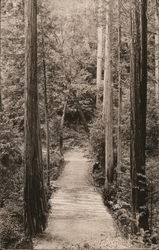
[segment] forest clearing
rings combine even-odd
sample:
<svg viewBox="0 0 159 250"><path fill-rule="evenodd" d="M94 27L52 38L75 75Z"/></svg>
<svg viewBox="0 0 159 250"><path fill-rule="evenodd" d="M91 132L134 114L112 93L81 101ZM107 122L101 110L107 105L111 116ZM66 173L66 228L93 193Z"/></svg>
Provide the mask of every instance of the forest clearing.
<svg viewBox="0 0 159 250"><path fill-rule="evenodd" d="M1 0L0 18L1 22L0 29L1 36L0 43L1 50L0 87L0 249L113 249L159 249L159 0L25 0Z"/></svg>

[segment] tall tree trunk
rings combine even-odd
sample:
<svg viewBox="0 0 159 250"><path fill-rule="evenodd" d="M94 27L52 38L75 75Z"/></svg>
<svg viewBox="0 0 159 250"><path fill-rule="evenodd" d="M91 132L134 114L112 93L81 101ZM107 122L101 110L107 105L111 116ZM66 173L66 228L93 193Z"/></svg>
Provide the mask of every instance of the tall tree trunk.
<svg viewBox="0 0 159 250"><path fill-rule="evenodd" d="M145 155L146 133L146 120L147 86L147 0L133 0L131 4L131 37L132 41L131 52L131 144L130 142L131 148L130 152L131 168L132 194L132 203L134 218L136 220L136 224L133 225L133 231L136 232L139 228L148 229L148 210L146 200L147 202L146 170L145 172Z"/></svg>
<svg viewBox="0 0 159 250"><path fill-rule="evenodd" d="M158 0L156 0L156 7L155 20L156 26L155 41L155 70L156 86L156 96L157 106L159 102L159 4Z"/></svg>
<svg viewBox="0 0 159 250"><path fill-rule="evenodd" d="M38 100L37 68L37 0L26 0L25 5L25 47L25 112L25 173L24 196L24 200L25 230L28 236L32 237L34 235L42 232L46 228L47 216L47 203L44 188L43 176L42 157L42 152L40 136L40 126Z"/></svg>
<svg viewBox="0 0 159 250"><path fill-rule="evenodd" d="M155 29L156 27L155 34L155 76L156 82L155 89L156 105L157 121L157 130L158 142L157 149L158 151L159 143L159 1L157 0L156 1L155 18Z"/></svg>
<svg viewBox="0 0 159 250"><path fill-rule="evenodd" d="M107 0L106 3L106 31L105 52L105 64L104 85L105 98L104 103L104 112L105 132L105 188L107 191L108 187L108 183L112 183L113 179L113 172L114 168L113 163L113 133L112 124L113 118L112 120L113 110L112 89L112 72L111 51L111 18L112 2L111 0Z"/></svg>
<svg viewBox="0 0 159 250"><path fill-rule="evenodd" d="M1 78L0 80L0 112L2 112L2 98L1 85Z"/></svg>
<svg viewBox="0 0 159 250"><path fill-rule="evenodd" d="M2 111L2 91L1 80L2 80L0 75L0 112ZM2 50L1 52L2 47L1 46L1 36L0 39L0 56L1 54ZM1 0L0 3L0 20L1 20L1 6L2 8L1 4ZM0 35L1 33L1 24L0 26ZM0 70L2 69L0 67ZM0 72L1 75L1 73L1 71ZM0 66L1 67L1 64ZM0 22L1 22L1 21L0 21Z"/></svg>
<svg viewBox="0 0 159 250"><path fill-rule="evenodd" d="M0 76L0 113L2 110L2 101L1 88L1 75ZM2 8L1 4L1 0L0 3L0 20L1 20L1 6ZM0 38L0 56L1 54L1 36ZM1 33L1 24L0 26L0 35ZM1 68L1 64L0 66ZM1 69L0 68L0 70L1 70ZM1 74L1 71L0 73ZM0 21L0 22L1 22L1 21Z"/></svg>
<svg viewBox="0 0 159 250"><path fill-rule="evenodd" d="M120 185L121 175L121 122L122 104L122 93L121 76L121 0L118 0L118 124L117 141L117 172L118 172L117 177L117 181Z"/></svg>
<svg viewBox="0 0 159 250"><path fill-rule="evenodd" d="M97 46L97 84L96 101L96 107L100 106L99 105L99 90L102 79L102 66L103 50L103 30L102 17L103 1L101 0L99 0L98 13L98 21L97 38L98 41Z"/></svg>
<svg viewBox="0 0 159 250"><path fill-rule="evenodd" d="M47 173L47 182L48 188L50 185L50 135L49 122L48 105L47 88L47 81L46 70L45 47L44 35L43 26L42 15L41 18L41 23L42 41L42 58L43 66L44 84L44 93L45 111L45 115L46 127L45 131L46 137L46 147L47 153L46 157Z"/></svg>

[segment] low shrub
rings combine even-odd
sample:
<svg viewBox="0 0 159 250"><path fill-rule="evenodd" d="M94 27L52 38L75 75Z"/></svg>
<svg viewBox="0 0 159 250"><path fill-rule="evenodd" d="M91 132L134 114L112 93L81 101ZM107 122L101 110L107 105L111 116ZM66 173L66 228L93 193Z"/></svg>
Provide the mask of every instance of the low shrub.
<svg viewBox="0 0 159 250"><path fill-rule="evenodd" d="M105 160L105 144L104 127L104 123L102 122L101 115L97 116L93 123L90 127L90 141L93 153L95 157L96 161L98 161L104 168Z"/></svg>

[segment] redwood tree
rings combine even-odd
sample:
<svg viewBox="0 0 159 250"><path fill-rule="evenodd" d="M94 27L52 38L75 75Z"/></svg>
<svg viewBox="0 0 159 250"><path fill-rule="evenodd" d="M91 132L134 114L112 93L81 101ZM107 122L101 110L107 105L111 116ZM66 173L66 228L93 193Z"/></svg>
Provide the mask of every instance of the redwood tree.
<svg viewBox="0 0 159 250"><path fill-rule="evenodd" d="M159 101L158 98L159 100L159 0L156 0L155 17L156 26L155 29L156 27L155 34L155 69L156 85L156 96L157 106Z"/></svg>
<svg viewBox="0 0 159 250"><path fill-rule="evenodd" d="M45 114L45 120L46 126L45 130L46 140L46 157L47 175L47 182L48 188L50 185L50 134L49 117L48 103L47 86L47 80L46 63L45 46L44 34L43 23L43 17L41 14L41 25L42 43L42 56L43 72L44 90L44 96Z"/></svg>
<svg viewBox="0 0 159 250"><path fill-rule="evenodd" d="M133 212L134 218L136 222L133 226L133 230L136 232L139 228L148 229L148 219L147 196L146 178L145 163L145 155L146 133L146 117L147 95L147 0L133 0L131 3L131 37L132 41L131 52L131 144L131 154L130 158L131 162L131 170L132 192L132 202Z"/></svg>
<svg viewBox="0 0 159 250"><path fill-rule="evenodd" d="M108 184L113 182L113 172L114 168L113 155L113 131L112 127L113 119L113 112L112 83L112 72L111 51L111 18L112 4L111 0L107 0L106 3L106 31L105 52L105 62L104 83L104 113L105 133L105 189L107 190L109 185Z"/></svg>
<svg viewBox="0 0 159 250"><path fill-rule="evenodd" d="M1 87L1 82L0 84L0 113L2 110L2 100Z"/></svg>
<svg viewBox="0 0 159 250"><path fill-rule="evenodd" d="M159 109L158 111L159 103L159 0L156 0L155 9L155 78L156 82L155 89L156 107L157 115L157 126L158 142L159 142ZM158 144L157 146L159 146L159 143Z"/></svg>
<svg viewBox="0 0 159 250"><path fill-rule="evenodd" d="M27 234L31 237L35 234L40 233L44 230L46 226L47 216L47 203L44 188L43 178L42 155L42 151L40 137L39 107L38 106L38 95L37 72L37 0L26 0L25 3L25 174L24 197L24 209L25 229Z"/></svg>
<svg viewBox="0 0 159 250"><path fill-rule="evenodd" d="M2 100L1 87L1 75L0 76L0 113L2 110ZM1 53L1 37L0 39L0 55ZM2 7L1 4L1 0L0 3L0 9ZM0 11L0 20L1 18L1 9ZM0 35L1 33L1 24L0 26ZM0 72L1 70L1 64L0 66ZM0 73L1 74L1 71Z"/></svg>
<svg viewBox="0 0 159 250"><path fill-rule="evenodd" d="M117 174L117 180L120 185L121 173L121 138L121 124L122 102L122 90L121 67L121 0L118 0L118 122L117 139Z"/></svg>
<svg viewBox="0 0 159 250"><path fill-rule="evenodd" d="M97 85L96 102L96 107L100 106L99 105L99 91L102 79L102 67L103 51L103 17L102 13L103 9L103 0L99 0L98 9L98 21L97 38L98 41L97 46Z"/></svg>

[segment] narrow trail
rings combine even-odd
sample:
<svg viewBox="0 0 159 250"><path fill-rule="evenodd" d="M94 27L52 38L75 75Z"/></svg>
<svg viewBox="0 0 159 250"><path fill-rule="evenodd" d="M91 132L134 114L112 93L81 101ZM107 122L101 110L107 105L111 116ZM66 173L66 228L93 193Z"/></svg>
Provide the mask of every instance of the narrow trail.
<svg viewBox="0 0 159 250"><path fill-rule="evenodd" d="M89 180L89 164L84 152L80 148L75 148L65 154L65 158L66 164L62 174L58 180L53 184L59 188L53 195L51 199L51 213L49 217L49 224L45 233L34 242L34 249L128 249L132 247L128 241L122 238L119 231L114 223L112 217L104 205L101 196Z"/></svg>

